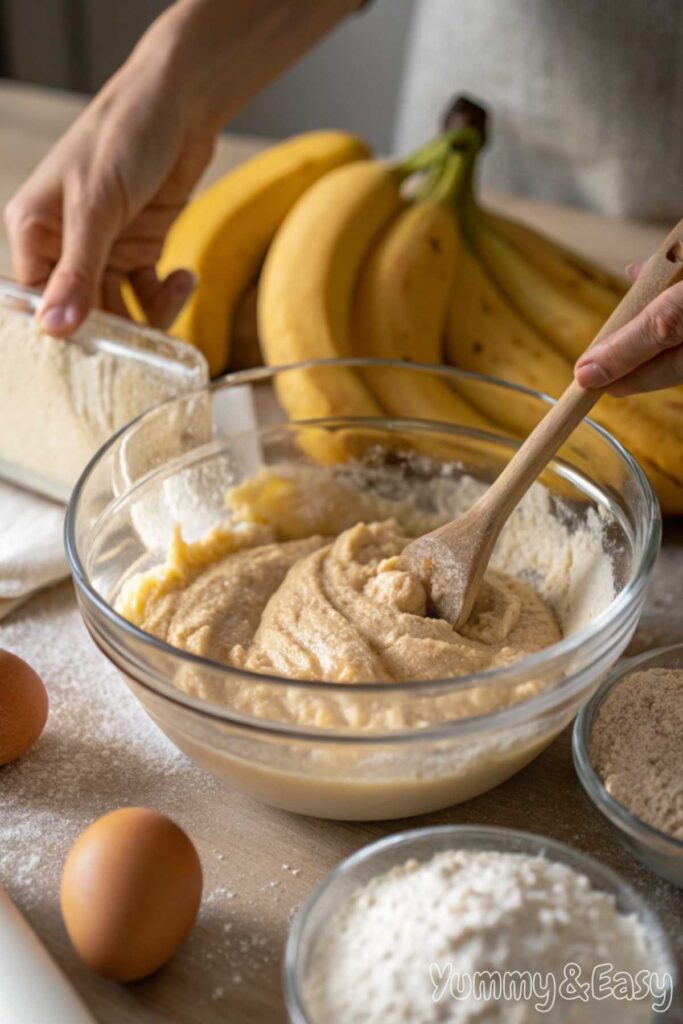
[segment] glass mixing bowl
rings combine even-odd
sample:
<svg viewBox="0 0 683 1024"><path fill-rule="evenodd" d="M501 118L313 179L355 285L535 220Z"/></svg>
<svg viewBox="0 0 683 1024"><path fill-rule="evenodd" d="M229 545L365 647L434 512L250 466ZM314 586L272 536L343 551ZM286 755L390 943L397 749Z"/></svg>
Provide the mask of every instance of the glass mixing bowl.
<svg viewBox="0 0 683 1024"><path fill-rule="evenodd" d="M561 863L587 876L595 889L612 894L621 913L636 916L646 932L654 971L660 980L657 991L657 1009L653 1009L651 1021L674 1022L680 1020L679 971L676 957L659 919L637 892L606 866L564 844L539 835L503 828L471 826L440 826L401 832L367 845L343 861L320 882L297 911L288 936L283 967L283 978L285 999L291 1024L330 1024L313 1015L307 1005L307 990L315 969L316 950L331 920L353 893L377 877L412 860L426 862L439 853L454 850L518 853L534 856L542 855L552 861ZM529 970L537 970L537 963L530 963ZM373 950L366 950L366 955L371 958ZM556 1019L552 1010L547 1019Z"/></svg>
<svg viewBox="0 0 683 1024"><path fill-rule="evenodd" d="M683 841L661 831L635 815L609 793L594 765L590 755L591 735L594 722L602 704L612 690L634 673L659 668L683 670L683 644L679 643L646 652L624 661L612 671L578 715L573 729L573 752L575 768L583 786L596 808L614 827L625 846L640 860L658 874L679 888L683 888Z"/></svg>
<svg viewBox="0 0 683 1024"><path fill-rule="evenodd" d="M268 465L332 465L371 486L379 471L418 496L426 478L468 476L484 484L496 477L520 443L507 432L523 416L528 429L544 415L550 399L512 385L448 369L362 360L335 361L241 372L157 406L115 435L90 463L75 490L67 514L66 543L80 608L91 637L117 668L151 717L176 745L208 771L255 798L292 811L323 817L363 820L397 818L442 808L472 797L500 783L531 761L569 722L623 650L636 627L660 538L660 519L654 491L636 463L616 441L593 423L583 423L542 478L551 495L551 514L571 532L589 517L599 522L616 592L608 606L554 645L512 665L461 678L379 684L311 682L245 672L178 649L134 627L114 610L115 597L126 578L163 561L176 523L186 539L195 539L226 518L225 491ZM288 398L308 373L333 395L338 373L385 374L385 385L398 373L414 381L416 391L431 379L443 393L464 395L500 425L487 429L416 419L347 415L290 423L277 397ZM453 714L453 702L476 697L494 685L503 696L533 680L537 692L504 707L465 718ZM305 721L293 709L306 709Z"/></svg>

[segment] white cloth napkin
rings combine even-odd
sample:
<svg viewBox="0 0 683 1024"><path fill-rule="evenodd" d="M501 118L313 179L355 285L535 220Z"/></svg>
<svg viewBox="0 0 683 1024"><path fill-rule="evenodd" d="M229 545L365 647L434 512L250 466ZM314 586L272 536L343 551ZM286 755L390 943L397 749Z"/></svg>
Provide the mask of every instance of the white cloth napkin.
<svg viewBox="0 0 683 1024"><path fill-rule="evenodd" d="M64 506L16 487L0 480L0 620L6 616L38 590L67 576L69 571L63 542Z"/></svg>

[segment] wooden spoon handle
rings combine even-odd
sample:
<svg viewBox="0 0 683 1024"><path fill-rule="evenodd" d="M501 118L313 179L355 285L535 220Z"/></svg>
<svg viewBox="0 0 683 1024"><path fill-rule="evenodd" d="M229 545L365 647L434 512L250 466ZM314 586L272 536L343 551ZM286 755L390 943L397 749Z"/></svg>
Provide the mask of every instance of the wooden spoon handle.
<svg viewBox="0 0 683 1024"><path fill-rule="evenodd" d="M663 241L655 252L645 263L639 277L632 285L594 338L592 344L606 337L631 321L655 298L683 275L683 218Z"/></svg>
<svg viewBox="0 0 683 1024"><path fill-rule="evenodd" d="M598 390L584 390L574 380L532 432L486 493L486 504L504 522L515 506L557 451L601 397L602 392ZM683 220L681 220L646 263L640 275L602 327L591 344L607 336L628 323L655 298L683 275Z"/></svg>

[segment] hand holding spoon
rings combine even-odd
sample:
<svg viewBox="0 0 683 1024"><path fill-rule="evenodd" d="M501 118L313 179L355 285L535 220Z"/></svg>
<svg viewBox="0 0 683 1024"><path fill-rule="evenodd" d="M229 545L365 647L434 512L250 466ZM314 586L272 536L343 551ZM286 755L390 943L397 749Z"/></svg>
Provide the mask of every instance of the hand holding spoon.
<svg viewBox="0 0 683 1024"><path fill-rule="evenodd" d="M585 390L573 381L532 432L486 492L459 518L411 542L401 554L400 567L414 573L426 582L433 607L438 616L452 622L456 630L468 620L497 539L512 511L558 450L600 398L600 390ZM683 275L683 219L668 236L645 265L639 277L610 316L594 340L600 340L628 323L656 297Z"/></svg>

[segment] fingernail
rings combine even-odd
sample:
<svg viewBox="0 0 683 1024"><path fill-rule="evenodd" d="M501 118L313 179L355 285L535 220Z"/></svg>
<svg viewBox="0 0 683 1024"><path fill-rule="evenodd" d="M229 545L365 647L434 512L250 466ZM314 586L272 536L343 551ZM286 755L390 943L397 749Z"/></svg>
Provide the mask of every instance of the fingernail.
<svg viewBox="0 0 683 1024"><path fill-rule="evenodd" d="M63 331L66 325L66 311L65 307L55 306L45 310L40 313L40 322L46 331L56 333Z"/></svg>
<svg viewBox="0 0 683 1024"><path fill-rule="evenodd" d="M66 307L60 306L52 306L45 310L40 312L39 316L42 325L47 332L60 333L67 332L75 327L79 319L80 312L77 306L72 304Z"/></svg>
<svg viewBox="0 0 683 1024"><path fill-rule="evenodd" d="M580 386L586 388L598 388L606 386L611 382L611 378L602 366L594 362L590 362L576 367L576 379Z"/></svg>
<svg viewBox="0 0 683 1024"><path fill-rule="evenodd" d="M629 264L626 269L626 273L630 280L635 281L642 271L645 262L643 259Z"/></svg>

